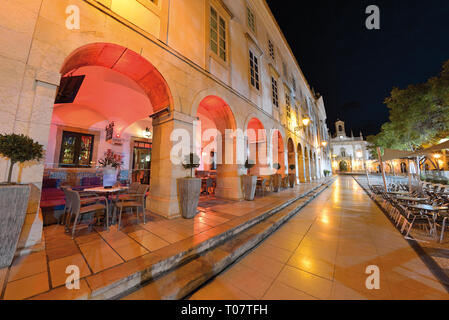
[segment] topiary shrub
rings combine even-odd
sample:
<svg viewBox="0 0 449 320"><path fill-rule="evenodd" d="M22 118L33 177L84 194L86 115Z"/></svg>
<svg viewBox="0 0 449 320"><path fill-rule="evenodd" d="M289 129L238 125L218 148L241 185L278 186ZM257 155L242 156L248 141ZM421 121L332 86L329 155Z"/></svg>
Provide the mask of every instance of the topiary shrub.
<svg viewBox="0 0 449 320"><path fill-rule="evenodd" d="M35 160L40 161L43 157L43 146L33 140L29 137L22 134L0 134L0 155L7 158L11 161L8 174L7 183L10 184L11 182L13 168L16 163L23 163L29 161Z"/></svg>
<svg viewBox="0 0 449 320"><path fill-rule="evenodd" d="M199 156L193 153L188 154L190 155L185 156L184 161L182 164L185 169L190 169L191 171L191 178L193 178L193 170L199 167L200 165L200 160Z"/></svg>

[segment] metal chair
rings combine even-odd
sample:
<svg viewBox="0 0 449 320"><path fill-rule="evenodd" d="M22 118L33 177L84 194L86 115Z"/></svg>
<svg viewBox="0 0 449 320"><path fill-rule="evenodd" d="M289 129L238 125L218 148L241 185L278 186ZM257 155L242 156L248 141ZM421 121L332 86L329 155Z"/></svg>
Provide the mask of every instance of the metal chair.
<svg viewBox="0 0 449 320"><path fill-rule="evenodd" d="M139 207L142 211L144 224L146 224L145 203L146 193L148 192L149 186L147 185L140 185L136 194L129 194L123 197L116 203L116 207L120 210L119 217L118 230L120 230L121 224L121 220L123 209L131 208L131 213L134 207L136 209L136 214L139 221Z"/></svg>
<svg viewBox="0 0 449 320"><path fill-rule="evenodd" d="M256 185L256 193L258 190L262 191L262 196L265 196L266 186L267 179L264 178L264 179L258 181L258 183ZM261 182L259 184L259 181Z"/></svg>
<svg viewBox="0 0 449 320"><path fill-rule="evenodd" d="M69 229L69 226L72 216L75 216L72 229L72 239L74 239L77 224L82 215L100 211L104 211L106 220L106 227L109 231L109 219L108 212L109 214L108 202L106 198L102 197L96 197L96 203L92 205L92 202L84 202L81 200L80 193L69 189L66 189L69 198L70 206L70 214L67 220L66 228ZM104 204L100 203L104 201Z"/></svg>

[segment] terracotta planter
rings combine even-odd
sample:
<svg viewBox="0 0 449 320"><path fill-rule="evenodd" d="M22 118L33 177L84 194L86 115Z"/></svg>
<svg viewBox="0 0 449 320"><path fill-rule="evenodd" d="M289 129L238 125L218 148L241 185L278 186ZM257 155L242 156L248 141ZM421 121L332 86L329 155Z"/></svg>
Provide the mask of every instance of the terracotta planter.
<svg viewBox="0 0 449 320"><path fill-rule="evenodd" d="M282 181L282 176L280 174L276 174L274 175L273 176L273 191L275 192L279 192L281 187Z"/></svg>
<svg viewBox="0 0 449 320"><path fill-rule="evenodd" d="M296 175L294 174L289 174L289 182L290 188L294 188L296 181Z"/></svg>
<svg viewBox="0 0 449 320"><path fill-rule="evenodd" d="M246 175L242 177L243 181L244 189L244 199L248 201L253 201L255 196L256 187L257 181L257 176L250 176Z"/></svg>
<svg viewBox="0 0 449 320"><path fill-rule="evenodd" d="M103 169L103 186L106 187L112 187L116 184L117 180L117 170L111 166L108 166Z"/></svg>
<svg viewBox="0 0 449 320"><path fill-rule="evenodd" d="M191 219L195 217L198 211L197 210L201 189L201 179L195 178L186 178L182 179L179 179L180 208L182 216L187 219Z"/></svg>
<svg viewBox="0 0 449 320"><path fill-rule="evenodd" d="M0 269L11 265L22 229L26 214L30 192L30 185L0 185Z"/></svg>

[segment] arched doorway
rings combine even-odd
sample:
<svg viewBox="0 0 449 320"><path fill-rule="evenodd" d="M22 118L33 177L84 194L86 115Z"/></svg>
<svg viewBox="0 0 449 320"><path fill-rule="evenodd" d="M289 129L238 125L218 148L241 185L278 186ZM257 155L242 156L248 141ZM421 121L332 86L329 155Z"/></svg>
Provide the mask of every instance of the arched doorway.
<svg viewBox="0 0 449 320"><path fill-rule="evenodd" d="M84 188L101 184L102 176L96 169L100 159L104 158L106 153L112 154L122 162L119 180L122 184L137 181L151 186L149 205L148 209L166 216L173 212L178 215L179 207L166 209L159 203L168 203L167 199L173 198L172 191L166 182L170 175L172 165L165 160L161 148L167 145L162 140L158 130L149 116L156 112L166 108L173 109L171 92L164 78L152 64L136 52L122 46L109 43L92 43L79 48L66 58L60 70L62 76L53 111L45 167L44 180L48 177L57 177L68 185ZM150 201L150 197L161 200Z"/></svg>
<svg viewBox="0 0 449 320"><path fill-rule="evenodd" d="M406 174L408 173L407 168L407 167L406 163L402 162L401 165L401 172L402 174Z"/></svg>
<svg viewBox="0 0 449 320"><path fill-rule="evenodd" d="M279 173L283 176L285 176L286 169L285 162L285 157L284 144L282 136L279 130L275 129L273 132L272 143L272 160L273 165L277 163L280 165L280 169L276 172Z"/></svg>
<svg viewBox="0 0 449 320"><path fill-rule="evenodd" d="M339 171L343 172L347 172L349 168L347 162L345 161L341 161L339 164Z"/></svg>
<svg viewBox="0 0 449 320"><path fill-rule="evenodd" d="M306 171L305 165L304 156L301 144L298 144L297 148L298 166L298 171L299 179L301 183L305 183L306 181L306 174L305 169Z"/></svg>
<svg viewBox="0 0 449 320"><path fill-rule="evenodd" d="M232 130L233 133L237 128L233 113L229 105L221 98L213 95L204 98L200 103L197 112L197 117L199 121L196 134L196 151L200 156L201 160L200 167L197 171L201 172L201 176L208 176L213 178L215 182L215 197L238 200L242 199L242 193L237 161L237 137L226 137L226 130ZM209 158L213 151L216 165L213 169L207 164L211 162Z"/></svg>
<svg viewBox="0 0 449 320"><path fill-rule="evenodd" d="M247 155L246 159L249 159L255 166L251 170L250 174L259 176L263 175L267 175L269 174L268 170L267 143L266 131L261 121L256 118L252 118L248 123L245 134L247 145Z"/></svg>

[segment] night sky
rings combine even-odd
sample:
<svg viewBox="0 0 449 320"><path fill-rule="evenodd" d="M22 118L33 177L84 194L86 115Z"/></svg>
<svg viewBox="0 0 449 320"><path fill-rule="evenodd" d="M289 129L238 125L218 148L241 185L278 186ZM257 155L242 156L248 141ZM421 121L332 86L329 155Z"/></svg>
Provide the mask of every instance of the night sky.
<svg viewBox="0 0 449 320"><path fill-rule="evenodd" d="M410 84L423 82L440 72L443 62L449 59L449 0L388 0L384 1L336 0L292 1L267 0L309 83L315 90L323 95L328 117L328 127L334 132L334 123L337 118L346 121L346 128L349 135L351 128L357 136L361 129L364 135L377 134L382 124L388 121L388 108L382 103L394 86L403 88ZM373 4L379 6L381 17L381 30L366 30L365 21L368 16L365 12L367 6Z"/></svg>

